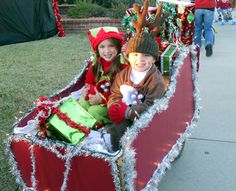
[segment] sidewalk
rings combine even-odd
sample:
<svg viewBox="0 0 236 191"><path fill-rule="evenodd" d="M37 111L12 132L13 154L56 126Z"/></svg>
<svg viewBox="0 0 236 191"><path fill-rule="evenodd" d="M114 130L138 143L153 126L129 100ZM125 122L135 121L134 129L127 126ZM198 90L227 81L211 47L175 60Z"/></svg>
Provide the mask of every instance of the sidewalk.
<svg viewBox="0 0 236 191"><path fill-rule="evenodd" d="M199 81L202 108L199 121L196 128L192 134L191 138L187 141L181 157L172 164L172 168L168 170L166 174L159 185L159 191L236 191L236 122L235 118L236 114L236 55L236 25L228 25L222 26L216 22L214 25L217 31L216 38L216 43L214 47L213 56L209 58L206 57L204 47L201 51ZM233 15L236 16L236 11L234 10Z"/></svg>

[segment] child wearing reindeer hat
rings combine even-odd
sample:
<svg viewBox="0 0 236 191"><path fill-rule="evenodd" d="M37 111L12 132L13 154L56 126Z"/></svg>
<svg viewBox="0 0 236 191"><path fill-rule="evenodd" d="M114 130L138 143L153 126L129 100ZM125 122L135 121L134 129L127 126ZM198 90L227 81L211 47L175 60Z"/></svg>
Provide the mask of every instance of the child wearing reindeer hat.
<svg viewBox="0 0 236 191"><path fill-rule="evenodd" d="M128 65L122 63L121 48L123 44L123 38L121 34L116 27L100 27L92 29L87 32L88 38L94 51L95 55L94 61L89 63L89 67L86 76L85 85L82 92L82 97L78 100L79 104L89 112L97 121L97 126L102 126L102 125L110 122L107 112L107 104L108 98L110 94L110 88L116 74Z"/></svg>
<svg viewBox="0 0 236 191"><path fill-rule="evenodd" d="M120 148L119 142L126 130L132 123L136 119L149 107L153 105L154 101L162 96L165 90L164 79L155 64L159 56L159 48L155 38L156 35L160 29L160 20L163 19L162 9L161 4L157 9L156 18L152 27L150 33L145 33L143 29L146 25L145 21L148 5L148 1L145 2L141 13L140 8L134 4L134 9L136 10L138 17L138 21L133 23L136 29L136 35L129 40L126 49L126 53L129 66L117 74L116 78L111 88L111 96L109 97L108 106L109 110L108 113L110 118L115 124L105 130L109 133L103 135L105 141L109 142L110 138L113 152Z"/></svg>

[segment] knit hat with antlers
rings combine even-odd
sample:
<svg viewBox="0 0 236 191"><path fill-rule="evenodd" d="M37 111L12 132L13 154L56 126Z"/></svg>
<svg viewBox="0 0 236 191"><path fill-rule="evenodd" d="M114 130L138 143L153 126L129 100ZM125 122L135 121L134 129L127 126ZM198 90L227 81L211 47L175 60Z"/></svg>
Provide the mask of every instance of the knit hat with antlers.
<svg viewBox="0 0 236 191"><path fill-rule="evenodd" d="M168 14L162 12L162 4L160 4L157 8L154 20L153 22L147 21L146 17L148 9L148 0L145 0L142 9L141 8L138 4L134 4L133 7L137 14L138 19L137 21L133 20L132 19L132 23L136 30L136 34L128 41L126 48L126 53L127 55L132 52L137 52L149 54L153 56L156 60L159 56L159 48L157 43L154 37L159 35L159 34L163 29L163 27L161 26ZM149 33L143 31L145 27L148 27L150 31Z"/></svg>

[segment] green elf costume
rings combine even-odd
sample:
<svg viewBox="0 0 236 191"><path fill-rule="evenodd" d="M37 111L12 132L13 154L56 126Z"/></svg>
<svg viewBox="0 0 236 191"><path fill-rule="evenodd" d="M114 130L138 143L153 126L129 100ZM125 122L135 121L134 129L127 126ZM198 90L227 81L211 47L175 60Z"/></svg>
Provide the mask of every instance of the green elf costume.
<svg viewBox="0 0 236 191"><path fill-rule="evenodd" d="M103 125L111 122L108 116L107 102L110 95L110 88L114 80L115 74L127 66L127 65L122 62L121 47L124 41L122 36L116 27L100 27L92 29L87 32L88 38L91 44L91 46L94 51L96 56L92 62L89 62L89 65L87 73L86 72L85 86L89 86L89 90L85 96L79 99L79 104L91 114L97 121L97 127L103 126ZM100 57L98 53L98 45L103 41L107 39L116 39L120 41L120 44L118 48L118 52L116 57L113 61L109 62ZM89 99L89 94L94 95L98 92L102 100L100 104L90 104ZM110 69L113 64L117 64L117 69L115 73L110 71ZM94 70L95 66L97 70L96 75ZM115 63L115 59L117 60Z"/></svg>

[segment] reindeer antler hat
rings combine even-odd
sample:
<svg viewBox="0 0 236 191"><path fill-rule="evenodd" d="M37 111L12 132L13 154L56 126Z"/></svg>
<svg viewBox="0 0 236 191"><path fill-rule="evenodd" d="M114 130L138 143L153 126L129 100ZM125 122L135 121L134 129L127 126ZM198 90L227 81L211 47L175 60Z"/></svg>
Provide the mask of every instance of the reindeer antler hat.
<svg viewBox="0 0 236 191"><path fill-rule="evenodd" d="M127 55L132 52L137 52L149 54L153 56L156 60L159 56L159 48L157 43L155 39L155 35L156 37L164 27L161 26L165 19L168 15L163 13L162 12L162 4L160 4L157 8L156 14L153 23L148 23L146 19L146 17L148 9L148 0L145 0L144 3L142 10L140 5L134 4L133 7L136 12L138 17L138 21L132 20L132 23L136 30L136 34L128 41L126 48L126 53ZM150 33L144 32L144 29L147 25L150 29Z"/></svg>

